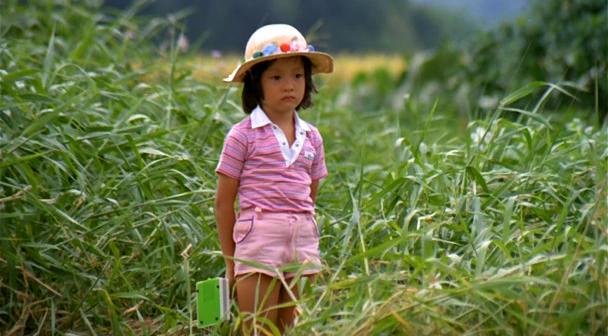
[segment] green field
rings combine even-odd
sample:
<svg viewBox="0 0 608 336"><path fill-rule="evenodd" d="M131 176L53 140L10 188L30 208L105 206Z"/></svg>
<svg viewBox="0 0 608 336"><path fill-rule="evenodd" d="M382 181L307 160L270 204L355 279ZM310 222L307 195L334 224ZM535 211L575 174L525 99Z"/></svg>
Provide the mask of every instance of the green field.
<svg viewBox="0 0 608 336"><path fill-rule="evenodd" d="M318 127L324 137L329 176L321 185L317 206L325 270L316 285L304 288L298 305L302 312L293 335L564 335L604 335L608 329L608 128L596 122L595 112L576 107L581 90L568 83L533 82L502 93L488 109L463 103L452 92L413 90L416 85L387 69L354 74L349 81L333 82L321 76L314 106L300 114ZM228 127L243 118L238 88L230 88L212 78L192 76L191 55L181 55L171 42L162 51L151 42L156 35L174 37L171 21L136 19L131 12L105 13L82 6L62 6L43 1L26 7L9 0L0 15L0 331L7 335L154 334L187 335L190 331L196 281L224 274L214 220L215 167ZM196 333L234 334L235 324L225 324L214 330L192 330ZM233 306L234 322L242 318Z"/></svg>

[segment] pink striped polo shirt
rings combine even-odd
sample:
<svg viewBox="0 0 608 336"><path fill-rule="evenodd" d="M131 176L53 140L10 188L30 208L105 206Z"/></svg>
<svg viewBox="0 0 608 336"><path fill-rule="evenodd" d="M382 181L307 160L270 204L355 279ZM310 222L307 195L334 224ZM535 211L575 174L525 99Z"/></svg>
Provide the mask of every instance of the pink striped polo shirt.
<svg viewBox="0 0 608 336"><path fill-rule="evenodd" d="M274 212L304 212L314 214L314 205L310 195L310 186L312 181L324 178L328 175L324 159L323 140L318 130L313 126L303 121L295 114L296 130L303 139L303 143L296 158L291 160L286 159L284 154L285 146L281 146L270 121L259 107L259 111L254 110L251 115L232 127L226 137L216 172L239 180L238 195L240 209L245 209L258 207L265 211ZM252 124L252 117L256 117L257 113L257 119ZM260 119L260 110L263 115Z"/></svg>

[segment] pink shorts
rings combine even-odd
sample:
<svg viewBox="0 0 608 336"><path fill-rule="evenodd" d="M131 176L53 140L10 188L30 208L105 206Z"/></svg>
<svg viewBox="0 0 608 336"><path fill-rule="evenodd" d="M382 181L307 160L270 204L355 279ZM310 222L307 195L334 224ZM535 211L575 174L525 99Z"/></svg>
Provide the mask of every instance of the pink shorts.
<svg viewBox="0 0 608 336"><path fill-rule="evenodd" d="M287 279L298 275L308 275L320 272L321 266L319 251L319 235L314 215L306 213L276 213L264 212L257 208L255 209L246 209L240 212L233 229L233 239L235 243L235 276L255 272L263 273L275 277L281 274Z"/></svg>

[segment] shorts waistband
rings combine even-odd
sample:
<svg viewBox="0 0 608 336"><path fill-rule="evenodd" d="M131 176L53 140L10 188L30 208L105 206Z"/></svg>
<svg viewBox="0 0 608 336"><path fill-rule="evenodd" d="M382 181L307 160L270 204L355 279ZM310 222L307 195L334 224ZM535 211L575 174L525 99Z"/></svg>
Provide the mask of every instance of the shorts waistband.
<svg viewBox="0 0 608 336"><path fill-rule="evenodd" d="M238 217L243 216L252 215L257 217L259 216L270 217L274 217L285 216L290 215L300 217L300 216L305 217L314 217L314 213L304 212L291 212L293 211L273 212L265 210L258 207L249 207L251 208L241 209L239 212Z"/></svg>

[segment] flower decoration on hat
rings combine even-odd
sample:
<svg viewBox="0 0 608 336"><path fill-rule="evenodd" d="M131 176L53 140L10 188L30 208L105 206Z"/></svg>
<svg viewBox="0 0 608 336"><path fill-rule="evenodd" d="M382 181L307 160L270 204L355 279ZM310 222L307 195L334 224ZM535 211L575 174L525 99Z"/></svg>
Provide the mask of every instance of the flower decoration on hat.
<svg viewBox="0 0 608 336"><path fill-rule="evenodd" d="M300 46L297 40L295 39L293 39L290 44L290 46L289 44L290 50L300 50Z"/></svg>
<svg viewBox="0 0 608 336"><path fill-rule="evenodd" d="M300 40L295 36L289 43L287 42L283 43L271 42L265 45L262 50L255 51L251 57L254 59L265 56L269 56L277 54L293 52L312 52L316 51L312 45L308 45Z"/></svg>
<svg viewBox="0 0 608 336"><path fill-rule="evenodd" d="M274 54L278 49L277 45L274 43L269 43L271 44L267 44L262 51L262 52L264 56L268 56Z"/></svg>

